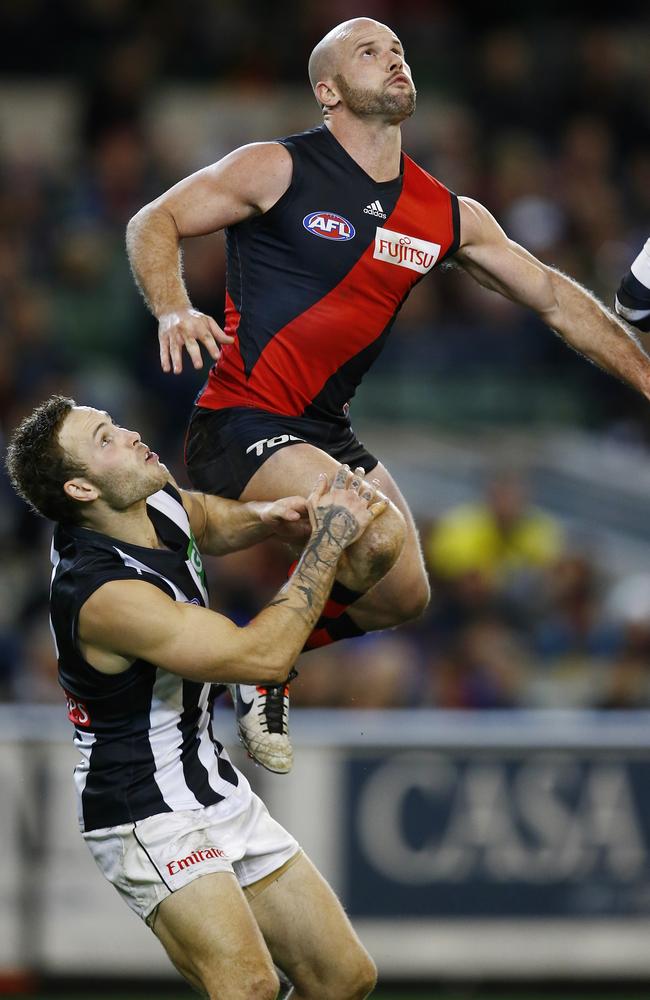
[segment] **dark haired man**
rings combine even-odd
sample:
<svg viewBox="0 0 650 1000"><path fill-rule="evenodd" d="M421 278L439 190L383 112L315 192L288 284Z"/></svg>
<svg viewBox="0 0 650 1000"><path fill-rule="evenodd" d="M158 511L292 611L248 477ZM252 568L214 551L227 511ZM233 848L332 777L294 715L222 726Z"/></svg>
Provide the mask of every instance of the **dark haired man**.
<svg viewBox="0 0 650 1000"><path fill-rule="evenodd" d="M351 588L321 629L322 642L396 625L419 615L429 602L429 587L416 529L405 501L387 470L355 438L348 416L348 402L379 351L406 296L423 275L451 257L479 283L529 307L576 350L648 396L650 392L650 361L625 326L582 288L508 239L488 210L470 198L458 197L401 153L401 125L415 110L415 90L402 44L390 27L363 16L337 25L314 48L309 63L310 82L324 116L324 125L278 141L248 144L184 180L140 211L129 223L126 242L136 280L158 322L162 370L180 372L184 347L198 369L203 345L215 362L190 418L186 454L189 475L196 488L243 499L269 499L306 489L318 468L334 469L337 460L375 470L382 488L404 515L409 530L402 554L392 571L365 596ZM226 230L228 269L225 332L212 319L192 308L181 274L179 246L182 238ZM374 545L372 528L359 545Z"/></svg>
<svg viewBox="0 0 650 1000"><path fill-rule="evenodd" d="M101 871L156 934L182 974L210 997L275 1000L279 985L273 962L293 981L295 1000L364 998L374 985L374 968L333 893L294 840L268 813L213 733L211 713L216 683L276 684L284 680L323 610L342 554L386 508L386 498L345 467L338 467L331 483L322 474L307 500L295 496L271 503L243 503L179 490L158 458L135 433L116 425L106 413L57 395L38 407L13 433L6 461L14 488L39 513L58 520L54 533L51 614L61 678L81 760L75 771L81 831ZM215 555L242 548L303 517L312 529L295 571L275 599L243 628L209 609L199 546Z"/></svg>

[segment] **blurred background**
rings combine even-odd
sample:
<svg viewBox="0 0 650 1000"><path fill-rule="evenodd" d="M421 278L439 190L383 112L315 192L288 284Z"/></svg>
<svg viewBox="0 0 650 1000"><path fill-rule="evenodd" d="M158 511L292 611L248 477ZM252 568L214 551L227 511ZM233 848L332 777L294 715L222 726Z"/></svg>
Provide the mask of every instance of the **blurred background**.
<svg viewBox="0 0 650 1000"><path fill-rule="evenodd" d="M418 285L400 314L388 345L351 406L356 432L396 477L418 520L434 594L430 609L416 625L334 646L305 656L291 694L298 762L293 777L276 779L254 771L252 781L335 884L378 961L384 983L403 979L473 997L496 983L536 982L540 988L612 983L617 996L632 980L650 985L650 606L650 412L647 401L573 353L535 318L449 266ZM593 290L607 304L650 231L650 16L641 4L586 17L580 4L523 5L519 12L421 0L345 3L167 0L5 0L0 9L0 434L4 437L35 404L56 390L105 409L122 425L136 428L186 485L181 452L187 415L208 370L164 377L159 368L156 327L133 286L124 251L124 226L135 211L176 181L248 141L275 138L319 124L319 113L306 81L306 60L315 42L339 20L363 14L385 21L401 35L418 89L418 111L404 129L406 151L451 189L484 202L514 239ZM8 861L0 872L0 992L89 975L173 980L174 972L94 870L75 831L70 772L74 765L47 618L50 527L23 508L3 475L0 481L0 762L4 803L0 821ZM290 561L280 545L268 544L209 564L212 605L244 623L278 590ZM220 235L190 241L185 248L185 276L195 306L222 320L224 286L224 246ZM224 704L219 721L225 738L235 739L230 709Z"/></svg>

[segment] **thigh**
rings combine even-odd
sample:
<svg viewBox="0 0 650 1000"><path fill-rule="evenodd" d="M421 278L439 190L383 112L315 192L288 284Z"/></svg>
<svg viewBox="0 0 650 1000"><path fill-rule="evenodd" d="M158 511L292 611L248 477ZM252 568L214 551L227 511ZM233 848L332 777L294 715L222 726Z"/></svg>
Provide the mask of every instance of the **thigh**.
<svg viewBox="0 0 650 1000"><path fill-rule="evenodd" d="M286 488L280 482L280 492L267 496L256 495L270 481L275 481L274 467L294 469L294 462L284 454L302 445L321 455L327 454L331 463L347 462L351 466L361 466L368 471L378 463L356 438L349 424L340 426L317 420L270 413L252 408L237 408L215 411L196 408L191 418L186 438L185 458L188 475L195 488L229 498L252 499L275 499L286 494Z"/></svg>
<svg viewBox="0 0 650 1000"><path fill-rule="evenodd" d="M369 472L369 478L378 479L382 490L403 516L406 526L405 542L396 562L379 583L374 584L371 591L354 605L355 621L358 613L364 618L359 623L365 628L369 629L397 623L389 619L395 608L403 602L404 596L423 590L428 592L427 576L417 529L408 505L393 478L381 462ZM239 499L267 501L294 494L306 496L316 483L319 473L324 472L331 477L340 464L325 452L310 444L296 444L275 453L260 467L244 489ZM358 541L344 555L338 577L356 589L348 578L347 563L351 564L350 575L353 580L355 561L365 567L365 554L375 538L386 532L389 537L397 530L403 530L383 514Z"/></svg>
<svg viewBox="0 0 650 1000"><path fill-rule="evenodd" d="M403 580L413 577L426 576L426 569L418 531L413 515L407 502L394 479L384 465L380 462L372 471L371 478L379 480L381 491L388 497L401 513L405 520L407 532L403 550L396 564L379 586L389 585L390 576L399 577Z"/></svg>
<svg viewBox="0 0 650 1000"><path fill-rule="evenodd" d="M253 913L276 965L286 973L301 997L342 997L351 995L350 984L373 979L374 969L372 961L361 943L334 892L309 859L303 853L300 859L259 895L249 900Z"/></svg>
<svg viewBox="0 0 650 1000"><path fill-rule="evenodd" d="M402 514L406 527L403 546L397 559L389 570L370 590L353 605L352 611L355 622L366 630L388 627L420 615L429 602L429 583L418 531L408 504L391 475L381 462L371 472L372 479L379 479L380 488Z"/></svg>
<svg viewBox="0 0 650 1000"><path fill-rule="evenodd" d="M202 987L213 995L216 988L227 998L247 998L255 994L250 990L255 983L266 984L275 977L272 960L259 928L234 874L224 872L209 874L198 878L169 896L160 903L150 924L172 961L193 985Z"/></svg>
<svg viewBox="0 0 650 1000"><path fill-rule="evenodd" d="M272 501L285 496L296 495L307 496L316 484L319 473L324 473L331 477L336 473L340 463L323 450L313 445L305 443L296 443L291 446L275 451L257 470L245 486L239 498L241 500Z"/></svg>

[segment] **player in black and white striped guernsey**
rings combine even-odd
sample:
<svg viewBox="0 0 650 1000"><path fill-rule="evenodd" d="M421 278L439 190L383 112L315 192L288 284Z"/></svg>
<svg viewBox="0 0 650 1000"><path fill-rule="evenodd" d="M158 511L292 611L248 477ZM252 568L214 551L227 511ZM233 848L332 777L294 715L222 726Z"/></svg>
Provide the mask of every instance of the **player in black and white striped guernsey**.
<svg viewBox="0 0 650 1000"><path fill-rule="evenodd" d="M51 617L61 679L82 760L75 772L82 833L101 871L159 938L174 963L192 984L209 995L275 1000L279 985L273 962L287 974L300 998L361 998L373 989L376 972L336 898L292 836L274 820L213 735L210 713L217 683L281 683L319 618L335 577L340 556L386 508L386 499L343 465L331 483L322 475L309 498L291 497L272 503L245 503L179 490L158 458L135 433L118 426L103 412L56 395L36 409L14 432L6 459L15 490L39 513L56 521L52 553ZM291 577L274 600L243 628L207 608L208 598L198 542L211 555L246 547L293 523L308 543Z"/></svg>
<svg viewBox="0 0 650 1000"><path fill-rule="evenodd" d="M616 312L631 324L646 332L650 332L650 237L632 264L629 270L624 276L619 287L615 300Z"/></svg>
<svg viewBox="0 0 650 1000"><path fill-rule="evenodd" d="M148 548L108 537L81 526L57 524L52 545L51 621L59 662L59 676L68 700L69 717L75 726L75 744L83 756L75 771L80 807L80 826L85 831L140 819L156 813L209 806L223 801L222 814L229 808L231 794L240 781L220 743L212 740L211 714L214 691L210 684L186 679L137 658L123 673L103 675L87 663L77 645L76 624L81 608L90 595L110 580L145 580L176 601L207 607L208 597L200 558L179 491L169 483L147 499L148 516L165 548Z"/></svg>

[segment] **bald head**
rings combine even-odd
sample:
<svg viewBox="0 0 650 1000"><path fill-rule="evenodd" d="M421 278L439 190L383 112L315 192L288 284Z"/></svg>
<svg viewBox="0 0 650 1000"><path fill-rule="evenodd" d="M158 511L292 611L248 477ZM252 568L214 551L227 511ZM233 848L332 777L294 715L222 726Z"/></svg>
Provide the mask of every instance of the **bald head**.
<svg viewBox="0 0 650 1000"><path fill-rule="evenodd" d="M308 65L308 72L311 85L314 90L319 82L333 79L339 71L338 61L342 45L358 32L368 28L379 27L386 28L386 26L370 18L359 17L342 22L329 31L317 44L311 53Z"/></svg>

